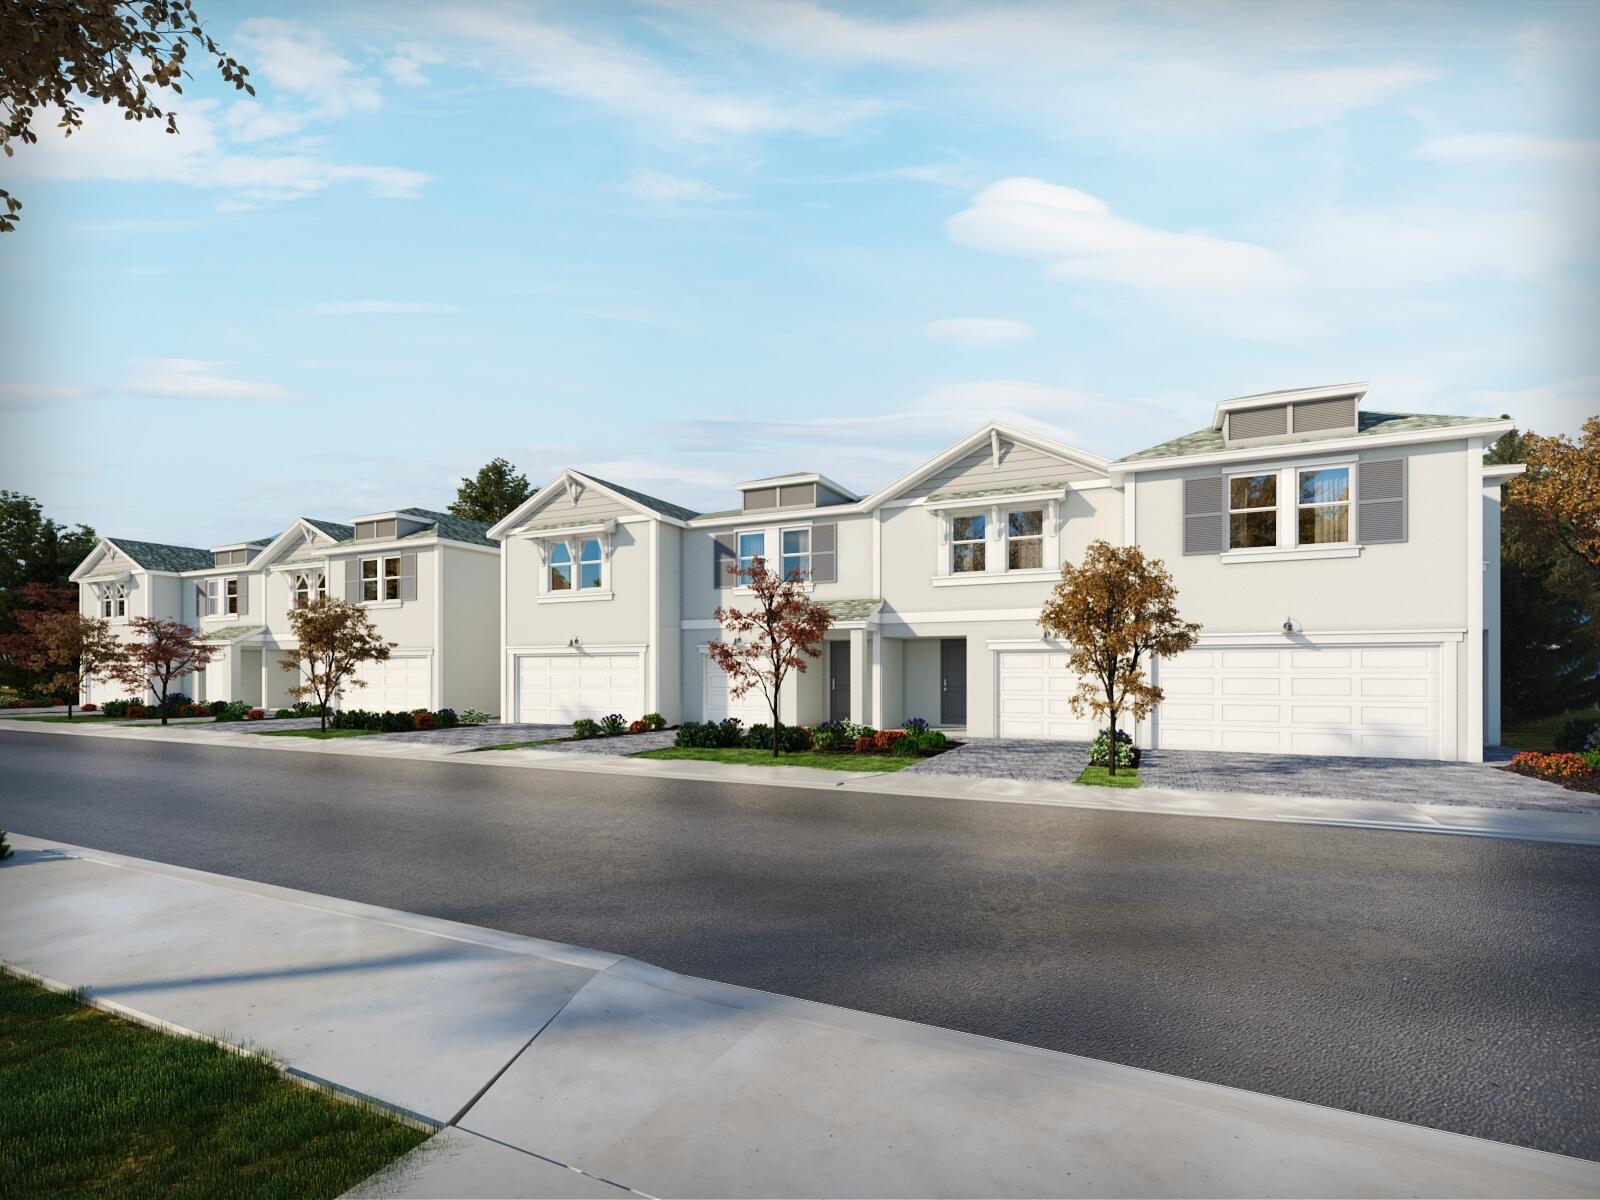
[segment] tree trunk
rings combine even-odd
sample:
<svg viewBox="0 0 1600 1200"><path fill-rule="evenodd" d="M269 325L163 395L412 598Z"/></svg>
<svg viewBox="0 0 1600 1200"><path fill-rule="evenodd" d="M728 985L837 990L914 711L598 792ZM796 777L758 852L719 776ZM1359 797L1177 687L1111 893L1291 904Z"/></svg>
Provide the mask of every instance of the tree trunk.
<svg viewBox="0 0 1600 1200"><path fill-rule="evenodd" d="M775 685L772 702L772 714L773 718L772 731L772 756L776 759L779 755L779 750L781 727L779 719L779 700L781 692L781 685Z"/></svg>
<svg viewBox="0 0 1600 1200"><path fill-rule="evenodd" d="M166 694L164 690L158 698L161 726L168 726L168 708Z"/></svg>

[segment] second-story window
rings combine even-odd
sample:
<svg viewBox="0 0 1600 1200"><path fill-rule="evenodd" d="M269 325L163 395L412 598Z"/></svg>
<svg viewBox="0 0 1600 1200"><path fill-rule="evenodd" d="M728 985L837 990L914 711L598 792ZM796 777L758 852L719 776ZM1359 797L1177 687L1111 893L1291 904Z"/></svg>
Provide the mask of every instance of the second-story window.
<svg viewBox="0 0 1600 1200"><path fill-rule="evenodd" d="M796 578L801 579L809 578L811 567L810 555L811 545L811 531L807 528L783 530L781 534L782 556L781 566L784 579Z"/></svg>
<svg viewBox="0 0 1600 1200"><path fill-rule="evenodd" d="M228 614L237 615L239 610L239 592L240 580L236 577L224 579L224 602L223 611Z"/></svg>
<svg viewBox="0 0 1600 1200"><path fill-rule="evenodd" d="M108 587L102 590L101 595L101 614L103 618L109 618L113 616L114 598L112 589Z"/></svg>
<svg viewBox="0 0 1600 1200"><path fill-rule="evenodd" d="M385 600L400 600L401 562L399 556L387 556L380 558L361 559L361 598L364 603Z"/></svg>
<svg viewBox="0 0 1600 1200"><path fill-rule="evenodd" d="M1007 540L1007 570L1040 569L1043 565L1043 536L1044 514L1042 509L1014 510L1008 513L1006 536Z"/></svg>
<svg viewBox="0 0 1600 1200"><path fill-rule="evenodd" d="M602 587L603 582L602 565L602 548L599 539L591 538L584 541L580 549L579 572L579 586L584 589Z"/></svg>
<svg viewBox="0 0 1600 1200"><path fill-rule="evenodd" d="M328 599L326 574L320 573L316 576L315 591L315 599L320 602Z"/></svg>
<svg viewBox="0 0 1600 1200"><path fill-rule="evenodd" d="M217 615L221 610L221 579L211 578L205 581L205 615Z"/></svg>
<svg viewBox="0 0 1600 1200"><path fill-rule="evenodd" d="M308 578L304 575L300 575L296 579L294 586L294 608L307 608L310 602L310 587Z"/></svg>
<svg viewBox="0 0 1600 1200"><path fill-rule="evenodd" d="M738 533L738 565L740 570L749 570L754 559L765 555L763 531Z"/></svg>
<svg viewBox="0 0 1600 1200"><path fill-rule="evenodd" d="M1299 470L1298 476L1298 542L1302 545L1341 543L1349 541L1349 469L1344 467Z"/></svg>
<svg viewBox="0 0 1600 1200"><path fill-rule="evenodd" d="M571 591L573 584L573 566L570 552L565 543L558 542L551 548L548 587L550 592Z"/></svg>
<svg viewBox="0 0 1600 1200"><path fill-rule="evenodd" d="M1274 472L1230 477L1229 482L1229 549L1271 547L1277 545L1277 476Z"/></svg>
<svg viewBox="0 0 1600 1200"><path fill-rule="evenodd" d="M983 514L955 516L952 521L952 573L983 572L987 570L986 551L987 517Z"/></svg>

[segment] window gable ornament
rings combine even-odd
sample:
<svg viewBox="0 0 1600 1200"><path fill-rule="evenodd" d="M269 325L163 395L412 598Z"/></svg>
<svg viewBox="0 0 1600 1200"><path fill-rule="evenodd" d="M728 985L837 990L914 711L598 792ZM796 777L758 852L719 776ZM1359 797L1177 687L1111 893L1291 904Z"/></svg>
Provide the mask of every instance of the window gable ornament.
<svg viewBox="0 0 1600 1200"><path fill-rule="evenodd" d="M585 489L582 482L569 475L565 482L565 491L570 504L576 506L579 502Z"/></svg>

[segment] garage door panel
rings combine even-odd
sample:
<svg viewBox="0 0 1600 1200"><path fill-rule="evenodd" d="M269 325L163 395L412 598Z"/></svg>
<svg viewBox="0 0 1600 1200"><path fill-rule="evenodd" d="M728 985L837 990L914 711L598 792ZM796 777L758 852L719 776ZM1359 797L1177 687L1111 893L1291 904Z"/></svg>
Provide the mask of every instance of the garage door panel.
<svg viewBox="0 0 1600 1200"><path fill-rule="evenodd" d="M1224 695L1278 695L1282 687L1282 681L1273 675L1269 677L1249 675L1237 677L1223 677L1221 690Z"/></svg>
<svg viewBox="0 0 1600 1200"><path fill-rule="evenodd" d="M1256 724L1277 724L1281 719L1281 707L1276 705L1231 704L1221 705L1221 716L1223 721L1229 723Z"/></svg>
<svg viewBox="0 0 1600 1200"><path fill-rule="evenodd" d="M585 716L593 720L617 711L630 719L642 713L643 701L640 655L519 655L517 659L517 720L528 723L566 724Z"/></svg>
<svg viewBox="0 0 1600 1200"><path fill-rule="evenodd" d="M1001 736L1010 737L1067 740L1090 740L1096 727L1093 721L1079 716L1072 710L1071 699L1078 689L1079 677L1068 669L1065 652L999 651L996 656L998 687L998 731Z"/></svg>
<svg viewBox="0 0 1600 1200"><path fill-rule="evenodd" d="M1430 693L1430 680L1423 678L1413 678L1376 676L1361 679L1361 693L1362 697L1385 698L1427 698Z"/></svg>
<svg viewBox="0 0 1600 1200"><path fill-rule="evenodd" d="M1311 676L1302 676L1291 679L1291 695L1298 697L1341 697L1353 695L1353 682L1350 678Z"/></svg>
<svg viewBox="0 0 1600 1200"><path fill-rule="evenodd" d="M1361 654L1361 667L1369 669L1390 669L1417 670L1427 668L1432 652L1429 648L1386 647L1362 649Z"/></svg>
<svg viewBox="0 0 1600 1200"><path fill-rule="evenodd" d="M1277 730L1225 726L1220 731L1220 748L1226 750L1252 752L1276 752L1283 749L1282 738Z"/></svg>
<svg viewBox="0 0 1600 1200"><path fill-rule="evenodd" d="M1249 649L1224 651L1221 656L1221 665L1224 670L1276 670L1280 665L1281 652L1274 650Z"/></svg>
<svg viewBox="0 0 1600 1200"><path fill-rule="evenodd" d="M1354 719L1354 710L1352 706L1319 705L1293 705L1291 712L1292 721L1298 725L1349 725Z"/></svg>
<svg viewBox="0 0 1600 1200"><path fill-rule="evenodd" d="M1199 676L1173 675L1170 679L1164 678L1162 683L1163 691L1169 695L1180 696L1211 695L1215 692L1216 681L1210 678Z"/></svg>
<svg viewBox="0 0 1600 1200"><path fill-rule="evenodd" d="M355 677L364 681L365 686L348 690L343 697L344 707L374 711L407 711L431 706L431 662L425 656L392 656L383 662L364 664Z"/></svg>
<svg viewBox="0 0 1600 1200"><path fill-rule="evenodd" d="M1354 736L1348 733L1321 731L1296 731L1291 738L1291 752L1305 754L1347 756L1356 753Z"/></svg>
<svg viewBox="0 0 1600 1200"><path fill-rule="evenodd" d="M1353 665L1351 651L1339 649L1320 649L1318 650L1297 650L1292 652L1290 664L1293 669L1326 670L1346 669Z"/></svg>

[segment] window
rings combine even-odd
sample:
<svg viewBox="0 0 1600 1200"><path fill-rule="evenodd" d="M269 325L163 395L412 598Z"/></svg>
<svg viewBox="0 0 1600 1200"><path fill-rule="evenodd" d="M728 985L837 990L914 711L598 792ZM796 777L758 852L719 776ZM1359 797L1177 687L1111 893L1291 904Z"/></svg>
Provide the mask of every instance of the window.
<svg viewBox="0 0 1600 1200"><path fill-rule="evenodd" d="M205 587L205 615L217 615L220 611L221 579L211 578L206 580Z"/></svg>
<svg viewBox="0 0 1600 1200"><path fill-rule="evenodd" d="M118 585L116 589L115 604L115 615L118 617L125 617L127 608L126 602L127 598L126 586Z"/></svg>
<svg viewBox="0 0 1600 1200"><path fill-rule="evenodd" d="M110 618L113 614L113 597L112 590L108 587L101 590L101 615L105 618Z"/></svg>
<svg viewBox="0 0 1600 1200"><path fill-rule="evenodd" d="M1010 511L1007 523L1007 570L1040 569L1043 565L1043 509Z"/></svg>
<svg viewBox="0 0 1600 1200"><path fill-rule="evenodd" d="M987 568L986 557L986 542L987 520L984 514L953 517L952 525L952 573L984 572Z"/></svg>
<svg viewBox="0 0 1600 1200"><path fill-rule="evenodd" d="M361 590L360 597L363 602L374 602L380 599L379 559L363 559L360 564L361 576Z"/></svg>
<svg viewBox="0 0 1600 1200"><path fill-rule="evenodd" d="M810 554L811 546L811 532L809 528L784 530L781 534L782 560L781 565L784 578L804 579L810 576L811 568Z"/></svg>
<svg viewBox="0 0 1600 1200"><path fill-rule="evenodd" d="M565 543L558 542L551 548L549 572L549 590L553 592L560 591L571 591L573 582L573 569L570 551Z"/></svg>
<svg viewBox="0 0 1600 1200"><path fill-rule="evenodd" d="M1229 479L1229 548L1271 547L1277 545L1277 475L1272 473L1233 477Z"/></svg>
<svg viewBox="0 0 1600 1200"><path fill-rule="evenodd" d="M315 591L315 599L319 602L326 601L328 597L327 586L327 582L325 574L319 573L316 578Z"/></svg>
<svg viewBox="0 0 1600 1200"><path fill-rule="evenodd" d="M307 576L301 575L296 578L293 591L295 608L307 608L310 602L310 588Z"/></svg>
<svg viewBox="0 0 1600 1200"><path fill-rule="evenodd" d="M738 565L740 570L748 570L756 557L764 557L764 531L744 532L738 534Z"/></svg>
<svg viewBox="0 0 1600 1200"><path fill-rule="evenodd" d="M600 588L603 582L602 567L602 548L599 539L591 538L584 541L580 549L579 568L579 588Z"/></svg>
<svg viewBox="0 0 1600 1200"><path fill-rule="evenodd" d="M126 616L126 587L123 585L107 586L102 593L102 617L109 618Z"/></svg>
<svg viewBox="0 0 1600 1200"><path fill-rule="evenodd" d="M237 615L239 608L239 589L240 581L236 576L223 581L224 587L224 612L228 614Z"/></svg>
<svg viewBox="0 0 1600 1200"><path fill-rule="evenodd" d="M1298 540L1301 545L1343 543L1349 541L1349 469L1345 467L1302 469L1298 474Z"/></svg>
<svg viewBox="0 0 1600 1200"><path fill-rule="evenodd" d="M401 565L399 557L388 557L383 559L383 583L385 600L400 600L400 575Z"/></svg>
<svg viewBox="0 0 1600 1200"><path fill-rule="evenodd" d="M366 602L400 599L400 577L401 563L398 555L389 557L361 559L361 601Z"/></svg>

